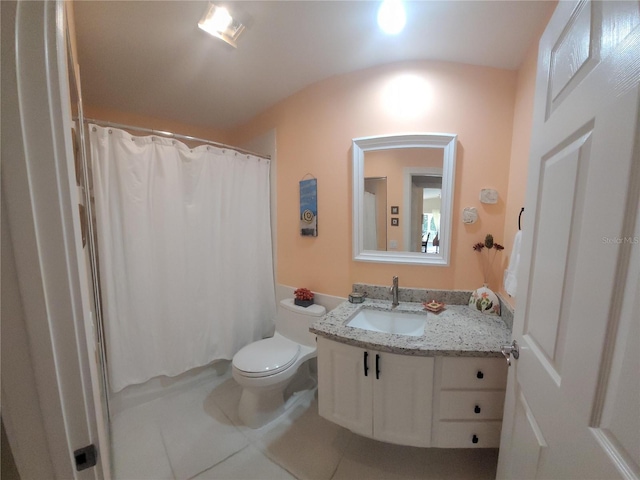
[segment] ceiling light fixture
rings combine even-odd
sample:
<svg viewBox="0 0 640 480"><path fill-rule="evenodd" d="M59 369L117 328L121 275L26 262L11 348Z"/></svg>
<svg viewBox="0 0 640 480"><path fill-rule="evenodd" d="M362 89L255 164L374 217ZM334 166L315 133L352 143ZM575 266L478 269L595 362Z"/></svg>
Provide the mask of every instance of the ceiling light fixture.
<svg viewBox="0 0 640 480"><path fill-rule="evenodd" d="M245 26L231 16L227 8L210 3L207 10L199 22L198 27L208 33L224 41L233 47L237 48L236 40L244 30Z"/></svg>
<svg viewBox="0 0 640 480"><path fill-rule="evenodd" d="M378 16L377 18L379 27L386 33L392 35L396 35L402 31L406 22L406 17L404 7L401 0L384 0L381 5L378 11Z"/></svg>

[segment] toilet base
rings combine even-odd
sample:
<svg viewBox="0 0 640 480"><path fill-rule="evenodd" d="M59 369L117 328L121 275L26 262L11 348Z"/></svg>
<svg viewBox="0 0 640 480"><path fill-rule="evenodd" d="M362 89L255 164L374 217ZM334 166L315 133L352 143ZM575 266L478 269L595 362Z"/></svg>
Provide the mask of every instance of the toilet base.
<svg viewBox="0 0 640 480"><path fill-rule="evenodd" d="M241 421L247 426L253 429L259 428L274 420L295 404L300 396L298 392L309 390L316 387L316 382L310 376L308 362L304 362L291 380L283 384L257 388L243 387L238 407L238 414Z"/></svg>

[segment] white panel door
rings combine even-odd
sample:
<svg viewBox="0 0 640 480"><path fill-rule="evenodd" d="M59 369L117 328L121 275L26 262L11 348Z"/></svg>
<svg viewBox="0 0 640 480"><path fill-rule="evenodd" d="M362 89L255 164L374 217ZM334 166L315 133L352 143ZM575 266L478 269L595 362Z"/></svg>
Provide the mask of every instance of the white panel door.
<svg viewBox="0 0 640 480"><path fill-rule="evenodd" d="M431 428L434 361L433 357L418 357L386 353L372 352L374 369L373 376L373 414L374 438L388 442L429 448L431 439Z"/></svg>
<svg viewBox="0 0 640 480"><path fill-rule="evenodd" d="M372 367L374 359L368 351L352 346L328 340L322 337L318 337L318 387L319 415L356 433L371 437L373 433L373 418L372 411L373 405L371 380L375 374Z"/></svg>
<svg viewBox="0 0 640 480"><path fill-rule="evenodd" d="M520 343L520 358L509 371L498 473L498 478L640 478L640 358L638 351L640 244L638 213L640 182L639 84L640 80L640 4L636 2L562 2L560 2L541 40L537 76L533 133L527 190L522 260L513 337Z"/></svg>

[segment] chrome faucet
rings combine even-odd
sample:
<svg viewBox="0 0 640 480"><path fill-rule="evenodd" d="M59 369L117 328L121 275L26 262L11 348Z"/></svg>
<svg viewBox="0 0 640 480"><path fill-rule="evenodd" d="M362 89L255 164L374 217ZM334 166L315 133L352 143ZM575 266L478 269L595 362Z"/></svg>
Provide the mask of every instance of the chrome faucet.
<svg viewBox="0 0 640 480"><path fill-rule="evenodd" d="M391 288L390 287L390 292L392 295L392 308L396 307L399 305L398 292L398 276L394 276L393 279L393 284Z"/></svg>

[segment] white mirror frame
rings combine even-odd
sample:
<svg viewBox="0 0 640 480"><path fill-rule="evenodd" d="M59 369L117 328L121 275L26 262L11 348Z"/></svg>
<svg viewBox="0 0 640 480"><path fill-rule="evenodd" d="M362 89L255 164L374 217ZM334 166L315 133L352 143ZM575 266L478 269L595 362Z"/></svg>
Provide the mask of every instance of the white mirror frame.
<svg viewBox="0 0 640 480"><path fill-rule="evenodd" d="M353 258L357 261L448 266L450 261L453 203L455 176L456 148L457 135L442 133L413 133L404 134L355 138L352 142L353 176ZM443 150L442 189L442 211L439 236L440 244L439 254L428 254L419 252L397 251L384 251L364 250L363 219L364 175L364 152L399 148L439 148Z"/></svg>

